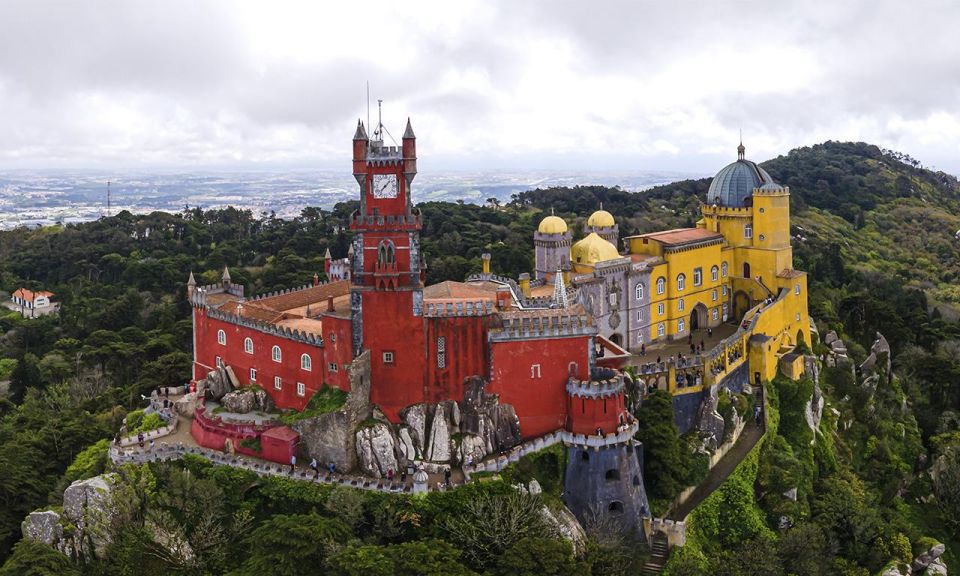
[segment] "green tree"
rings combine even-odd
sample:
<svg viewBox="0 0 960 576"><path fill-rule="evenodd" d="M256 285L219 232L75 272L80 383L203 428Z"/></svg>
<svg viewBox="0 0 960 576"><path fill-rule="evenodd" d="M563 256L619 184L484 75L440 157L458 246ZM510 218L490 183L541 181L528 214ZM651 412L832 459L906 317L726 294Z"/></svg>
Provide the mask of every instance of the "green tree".
<svg viewBox="0 0 960 576"><path fill-rule="evenodd" d="M264 574L270 574L278 576L293 576L315 574L321 570L330 554L331 547L336 543L345 541L351 535L348 527L338 520L312 513L300 515L276 515L261 523L246 540L249 553L239 570L235 572L236 576L258 576Z"/></svg>
<svg viewBox="0 0 960 576"><path fill-rule="evenodd" d="M548 538L531 536L519 540L512 545L498 558L493 573L504 576L575 576L583 573L583 566L576 561L571 544L566 540L559 538Z"/></svg>
<svg viewBox="0 0 960 576"><path fill-rule="evenodd" d="M645 467L644 473L650 498L664 504L670 501L684 488L690 462L690 452L682 441L674 422L674 416L671 396L668 392L658 390L645 398L642 406L637 415L639 426L636 438L643 443Z"/></svg>
<svg viewBox="0 0 960 576"><path fill-rule="evenodd" d="M18 404L22 402L27 391L32 388L41 388L44 383L37 356L31 353L27 353L18 361L16 366L11 374L9 391L9 395L12 401Z"/></svg>
<svg viewBox="0 0 960 576"><path fill-rule="evenodd" d="M0 569L0 576L80 576L81 572L75 564L61 553L46 545L29 539L23 539L15 546L12 554Z"/></svg>

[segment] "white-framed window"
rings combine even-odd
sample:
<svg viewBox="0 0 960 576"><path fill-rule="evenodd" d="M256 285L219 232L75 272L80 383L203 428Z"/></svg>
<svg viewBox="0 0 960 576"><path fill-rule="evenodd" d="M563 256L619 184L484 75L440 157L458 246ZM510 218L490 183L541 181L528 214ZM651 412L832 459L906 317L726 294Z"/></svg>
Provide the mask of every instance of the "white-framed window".
<svg viewBox="0 0 960 576"><path fill-rule="evenodd" d="M244 352L248 354L254 354L254 346L253 342L251 338L247 337L244 341Z"/></svg>
<svg viewBox="0 0 960 576"><path fill-rule="evenodd" d="M712 318L714 321L718 320L719 313L718 308L713 308L712 311Z"/></svg>
<svg viewBox="0 0 960 576"><path fill-rule="evenodd" d="M683 311L685 306L684 298L683 300L682 298L678 300L678 311Z"/></svg>
<svg viewBox="0 0 960 576"><path fill-rule="evenodd" d="M437 368L442 369L446 368L446 348L445 344L446 340L443 336L437 338L437 345L436 362Z"/></svg>
<svg viewBox="0 0 960 576"><path fill-rule="evenodd" d="M681 318L681 319L678 320L678 333L683 333L685 329L685 320Z"/></svg>
<svg viewBox="0 0 960 576"><path fill-rule="evenodd" d="M642 321L642 310L637 310L637 320L638 322Z"/></svg>
<svg viewBox="0 0 960 576"><path fill-rule="evenodd" d="M393 364L395 359L394 357L394 353L391 351L385 351L382 355L383 363L388 364Z"/></svg>
<svg viewBox="0 0 960 576"><path fill-rule="evenodd" d="M722 289L722 294L725 298L726 297L728 293L728 289L727 286L723 286Z"/></svg>
<svg viewBox="0 0 960 576"><path fill-rule="evenodd" d="M226 345L226 336L225 331L221 329L222 330L218 330L217 335L217 340L218 344L222 345Z"/></svg>
<svg viewBox="0 0 960 576"><path fill-rule="evenodd" d="M220 368L224 365L220 356L216 356L215 361L216 367L218 368Z"/></svg>
<svg viewBox="0 0 960 576"><path fill-rule="evenodd" d="M661 277L659 278L658 278L656 283L657 289L657 294L663 294L665 291L665 282L666 282L665 278Z"/></svg>
<svg viewBox="0 0 960 576"><path fill-rule="evenodd" d="M744 227L744 238L746 239L750 239L753 237L753 233L752 224L745 224Z"/></svg>
<svg viewBox="0 0 960 576"><path fill-rule="evenodd" d="M277 345L272 346L272 360L275 362L281 362L282 358L281 348Z"/></svg>
<svg viewBox="0 0 960 576"><path fill-rule="evenodd" d="M282 390L282 380L280 376L275 376L274 379L274 388L277 390Z"/></svg>
<svg viewBox="0 0 960 576"><path fill-rule="evenodd" d="M685 288L685 283L686 279L685 274L682 273L677 276L677 290L682 292Z"/></svg>
<svg viewBox="0 0 960 576"><path fill-rule="evenodd" d="M726 277L728 274L728 264L725 260L721 265L721 273L722 277Z"/></svg>
<svg viewBox="0 0 960 576"><path fill-rule="evenodd" d="M796 321L798 321L799 323L801 316L800 312L796 313Z"/></svg>
<svg viewBox="0 0 960 576"><path fill-rule="evenodd" d="M800 295L801 291L801 286L800 284L796 284L795 286L795 290L794 291L796 295Z"/></svg>
<svg viewBox="0 0 960 576"><path fill-rule="evenodd" d="M718 298L718 292L715 288L711 291L711 295L712 301L716 301Z"/></svg>
<svg viewBox="0 0 960 576"><path fill-rule="evenodd" d="M694 286L700 286L702 283L702 268L698 267L699 268L695 268L693 274Z"/></svg>
<svg viewBox="0 0 960 576"><path fill-rule="evenodd" d="M663 302L659 303L657 308L659 317L660 316L662 316L665 312L665 307Z"/></svg>
<svg viewBox="0 0 960 576"><path fill-rule="evenodd" d="M658 336L659 337L663 337L665 334L665 325L664 323L660 323L657 328Z"/></svg>
<svg viewBox="0 0 960 576"><path fill-rule="evenodd" d="M539 364L535 364L531 365L531 378L535 378L537 379L541 378L541 365Z"/></svg>
<svg viewBox="0 0 960 576"><path fill-rule="evenodd" d="M301 397L305 396L305 384L301 382L297 382L297 395Z"/></svg>
<svg viewBox="0 0 960 576"><path fill-rule="evenodd" d="M608 294L608 301L610 306L616 306L617 304L617 293L613 292L612 292Z"/></svg>
<svg viewBox="0 0 960 576"><path fill-rule="evenodd" d="M251 382L256 382L257 378L257 372L256 368L250 368L249 373L249 378Z"/></svg>
<svg viewBox="0 0 960 576"><path fill-rule="evenodd" d="M726 321L728 317L728 307L727 303L723 303L722 306L722 316L724 321Z"/></svg>
<svg viewBox="0 0 960 576"><path fill-rule="evenodd" d="M301 369L307 371L312 371L312 359L307 353L301 355Z"/></svg>
<svg viewBox="0 0 960 576"><path fill-rule="evenodd" d="M715 282L718 281L719 275L719 271L718 267L715 265L711 267L711 280Z"/></svg>
<svg viewBox="0 0 960 576"><path fill-rule="evenodd" d="M643 300L644 290L643 284L639 283L638 283L635 288L636 300Z"/></svg>
<svg viewBox="0 0 960 576"><path fill-rule="evenodd" d="M328 364L328 371L333 373L338 372L338 364L333 362L329 363Z"/></svg>

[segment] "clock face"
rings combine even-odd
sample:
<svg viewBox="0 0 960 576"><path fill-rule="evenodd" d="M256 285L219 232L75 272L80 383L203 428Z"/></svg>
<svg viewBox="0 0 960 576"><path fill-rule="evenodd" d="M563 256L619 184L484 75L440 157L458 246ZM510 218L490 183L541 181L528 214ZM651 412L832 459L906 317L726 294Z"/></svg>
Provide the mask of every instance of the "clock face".
<svg viewBox="0 0 960 576"><path fill-rule="evenodd" d="M379 174L374 175L372 184L373 190L373 196L376 198L396 198L398 193L398 179L396 175L390 175Z"/></svg>

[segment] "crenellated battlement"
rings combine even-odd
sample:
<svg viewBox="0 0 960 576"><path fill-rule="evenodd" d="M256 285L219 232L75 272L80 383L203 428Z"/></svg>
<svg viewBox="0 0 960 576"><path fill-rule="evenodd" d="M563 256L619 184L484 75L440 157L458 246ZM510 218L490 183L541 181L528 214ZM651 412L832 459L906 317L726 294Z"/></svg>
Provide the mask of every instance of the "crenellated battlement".
<svg viewBox="0 0 960 576"><path fill-rule="evenodd" d="M403 215L363 215L359 211L355 211L351 216L351 226L362 226L366 229L371 230L378 228L393 230L398 228L402 229L406 228L411 230L418 229L422 226L422 219L421 215L418 211L414 211L409 214Z"/></svg>
<svg viewBox="0 0 960 576"><path fill-rule="evenodd" d="M481 316L489 315L493 314L493 301L489 300L476 300L478 301L436 302L427 302L424 316L429 317L458 317Z"/></svg>
<svg viewBox="0 0 960 576"><path fill-rule="evenodd" d="M295 330L285 327L244 317L226 312L211 307L207 311L207 317L217 320L256 330L261 332L282 338L296 341L319 347L323 347L324 344L322 336L307 333L299 330Z"/></svg>
<svg viewBox="0 0 960 576"><path fill-rule="evenodd" d="M617 395L622 393L624 389L624 380L622 374L617 374L611 378L600 380L582 380L572 377L568 381L566 387L567 393L572 396L587 398L604 398Z"/></svg>
<svg viewBox="0 0 960 576"><path fill-rule="evenodd" d="M199 286L194 289L190 297L191 304L195 306L206 306L207 296L215 294L230 294L243 299L245 289L243 285L232 283L228 283L226 287L222 284L215 284Z"/></svg>
<svg viewBox="0 0 960 576"><path fill-rule="evenodd" d="M587 335L595 335L597 330L589 316L585 315L546 315L542 316L529 316L508 318L503 321L502 328L498 331L490 331L489 338L491 342L521 339L527 339Z"/></svg>

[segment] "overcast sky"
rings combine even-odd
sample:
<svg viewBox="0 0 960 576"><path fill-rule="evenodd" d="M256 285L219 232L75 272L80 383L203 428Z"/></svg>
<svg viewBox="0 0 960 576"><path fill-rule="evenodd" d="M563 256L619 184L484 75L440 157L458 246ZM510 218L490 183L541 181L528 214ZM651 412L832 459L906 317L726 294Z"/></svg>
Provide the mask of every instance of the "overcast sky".
<svg viewBox="0 0 960 576"><path fill-rule="evenodd" d="M408 114L417 133L421 169L660 169L710 173L733 159L740 129L750 158L762 160L823 140L862 140L907 152L926 164L960 174L960 2L874 1L811 2L557 1L326 2L158 0L0 1L0 169L61 167L201 169L298 167L348 170L350 142L358 116L366 117L365 82L370 83L376 121L376 99L384 99L384 124L399 139Z"/></svg>

